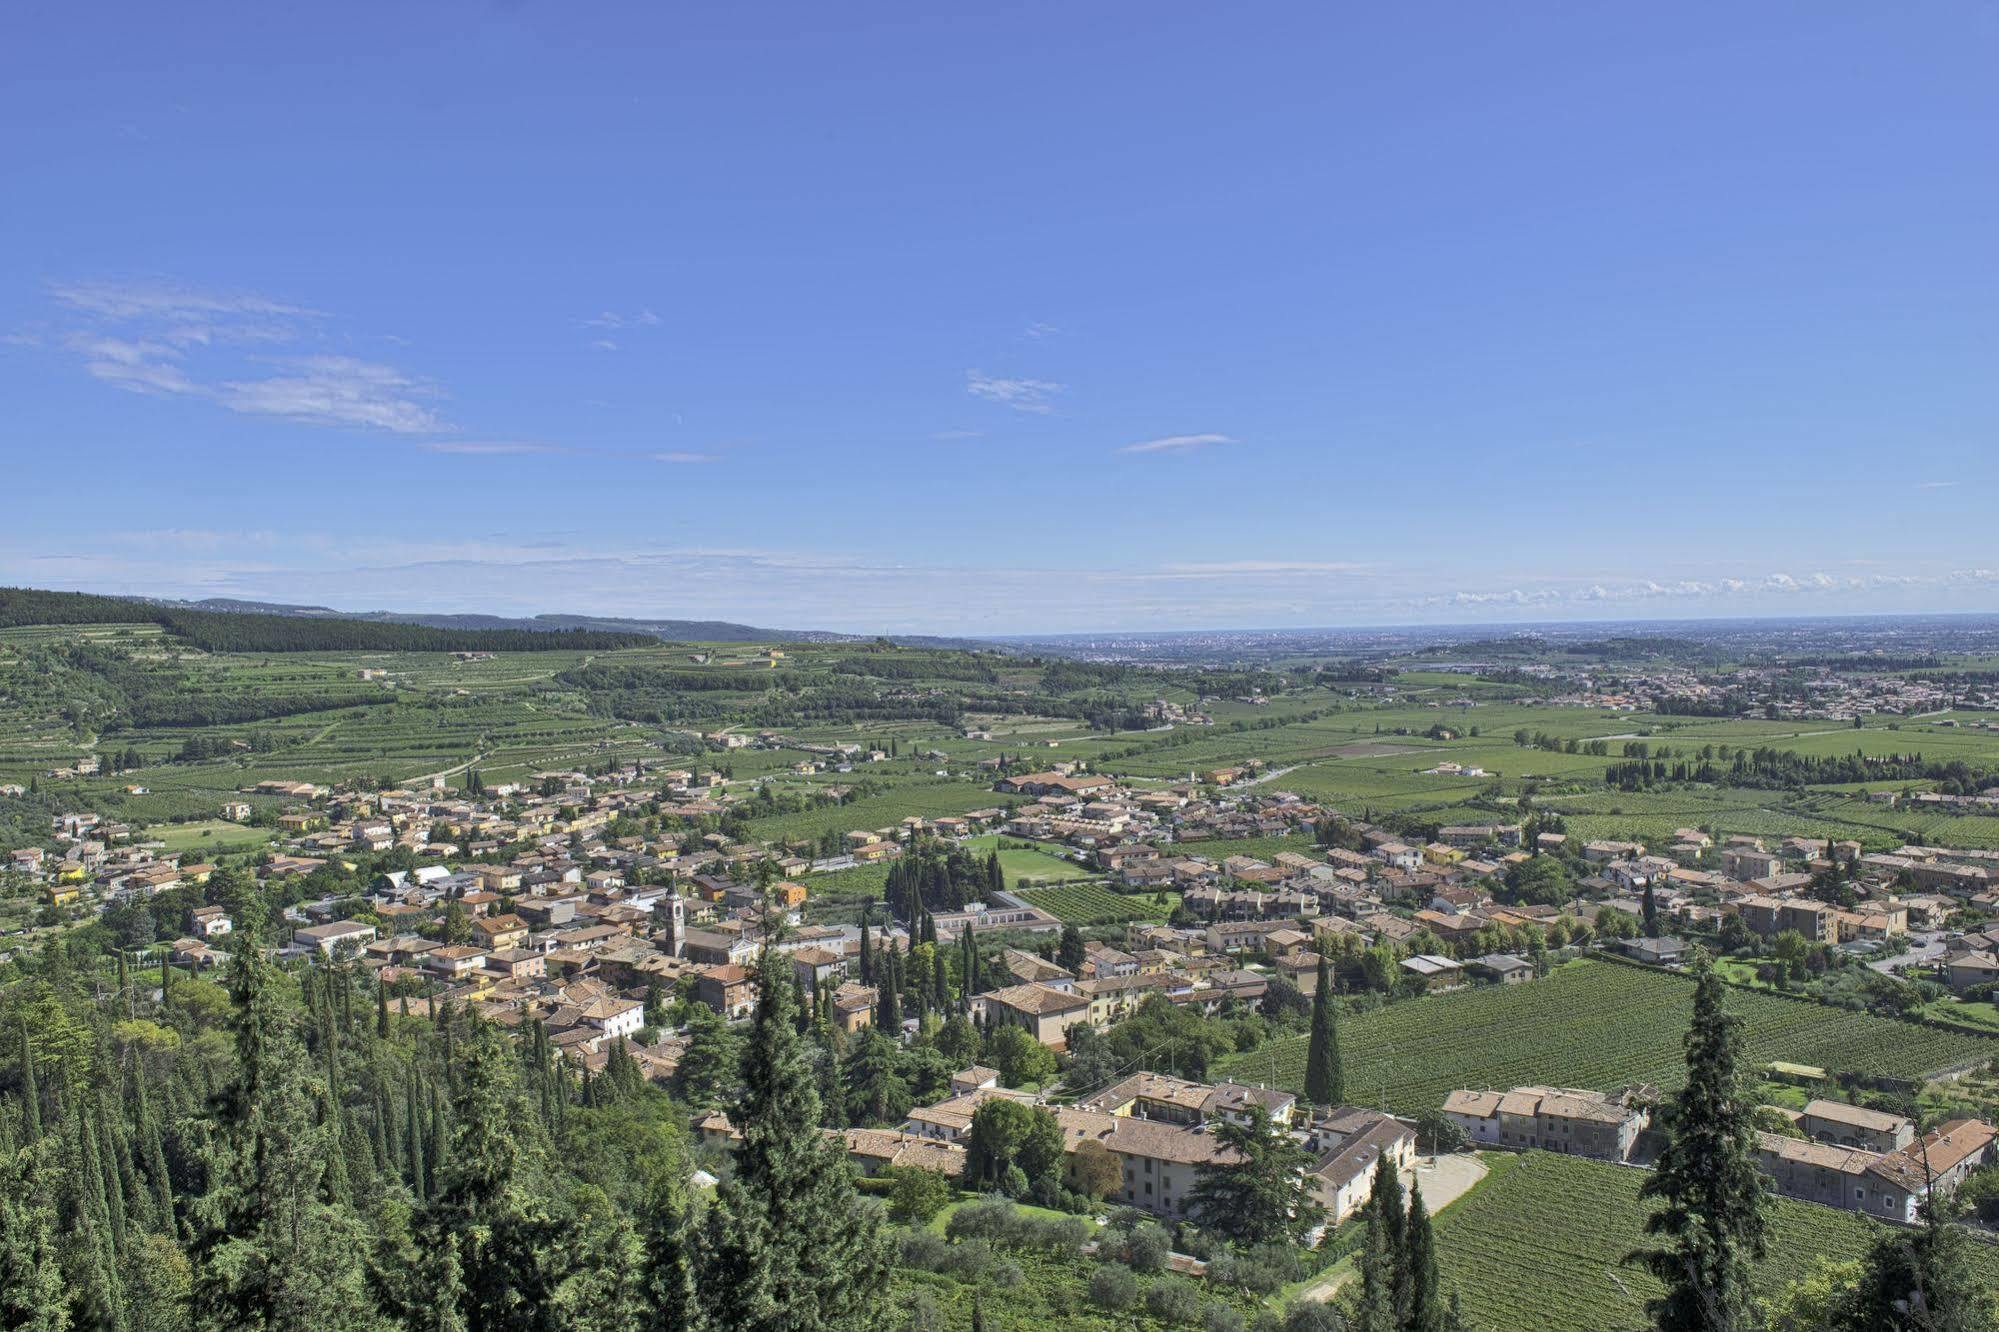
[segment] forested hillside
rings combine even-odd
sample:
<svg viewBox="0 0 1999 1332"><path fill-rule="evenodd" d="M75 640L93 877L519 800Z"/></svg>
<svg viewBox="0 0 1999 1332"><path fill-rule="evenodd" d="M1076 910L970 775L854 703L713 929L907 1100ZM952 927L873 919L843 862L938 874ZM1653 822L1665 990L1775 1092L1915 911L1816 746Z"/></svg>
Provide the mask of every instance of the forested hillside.
<svg viewBox="0 0 1999 1332"><path fill-rule="evenodd" d="M365 620L192 610L148 601L34 589L0 588L0 628L36 625L155 623L195 647L212 652L386 651L485 651L604 650L647 645L655 641L650 635L567 629L537 630L450 629Z"/></svg>

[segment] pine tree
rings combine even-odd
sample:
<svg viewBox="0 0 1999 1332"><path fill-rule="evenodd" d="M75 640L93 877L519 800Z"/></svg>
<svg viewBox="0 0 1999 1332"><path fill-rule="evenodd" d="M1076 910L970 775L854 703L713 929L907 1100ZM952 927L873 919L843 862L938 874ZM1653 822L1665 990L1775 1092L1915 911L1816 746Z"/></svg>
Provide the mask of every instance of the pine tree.
<svg viewBox="0 0 1999 1332"><path fill-rule="evenodd" d="M1328 1106L1342 1103L1344 1099L1343 1064L1339 1042L1338 1020L1328 961L1322 954L1318 962L1305 1076L1305 1092L1308 1100L1317 1105Z"/></svg>
<svg viewBox="0 0 1999 1332"><path fill-rule="evenodd" d="M691 1226L686 1206L676 1190L661 1182L648 1191L640 1219L640 1232L646 1256L642 1326L645 1332L692 1332L704 1324L704 1314L696 1285Z"/></svg>
<svg viewBox="0 0 1999 1332"><path fill-rule="evenodd" d="M1641 1197L1664 1203L1647 1219L1645 1234L1663 1238L1663 1245L1633 1253L1629 1259L1647 1267L1666 1287L1665 1296L1650 1303L1655 1325L1664 1332L1734 1332L1752 1326L1751 1265L1765 1253L1765 1198L1752 1156L1754 1132L1753 1108L1743 1094L1738 1067L1742 1021L1723 1007L1725 991L1719 976L1703 957L1698 960L1692 1024L1685 1040L1687 1085L1675 1096L1668 1122L1670 1140L1641 1188Z"/></svg>
<svg viewBox="0 0 1999 1332"><path fill-rule="evenodd" d="M1185 1198L1187 1207L1203 1226L1247 1244L1295 1241L1322 1218L1323 1211L1305 1187L1305 1172L1313 1163L1314 1157L1277 1124L1262 1105L1252 1102L1244 1119L1225 1118L1215 1122L1212 1132L1218 1149L1226 1149L1226 1159L1196 1166L1194 1185Z"/></svg>
<svg viewBox="0 0 1999 1332"><path fill-rule="evenodd" d="M793 987L776 954L767 950L759 965L759 1002L744 1064L745 1089L732 1117L742 1134L734 1178L722 1184L709 1210L699 1285L711 1324L735 1332L840 1332L881 1326L888 1267L875 1213L854 1198L843 1151L820 1132L821 1109L803 1044L792 1025Z"/></svg>

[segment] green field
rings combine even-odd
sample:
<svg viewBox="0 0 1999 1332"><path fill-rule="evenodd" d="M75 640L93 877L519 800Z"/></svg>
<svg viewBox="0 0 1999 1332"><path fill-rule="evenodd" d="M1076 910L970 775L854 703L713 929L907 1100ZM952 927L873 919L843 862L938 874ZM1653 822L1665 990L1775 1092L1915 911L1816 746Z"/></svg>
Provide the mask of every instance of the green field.
<svg viewBox="0 0 1999 1332"><path fill-rule="evenodd" d="M1395 1003L1344 1020L1341 1030L1348 1099L1409 1115L1436 1108L1454 1088L1499 1089L1541 1083L1608 1090L1641 1082L1674 1087L1682 1078L1681 1041L1690 1016L1692 983L1685 977L1590 959L1564 966L1543 979L1519 986L1481 987ZM1780 1059L1827 1068L1914 1079L1966 1062L1999 1058L1999 1040L1853 1012L1774 994L1732 990L1728 1006L1745 1020L1745 1060L1754 1065ZM1217 1075L1302 1090L1307 1039L1290 1037L1222 1061Z"/></svg>
<svg viewBox="0 0 1999 1332"><path fill-rule="evenodd" d="M990 835L966 839L964 846L974 854L983 856L997 846L1006 883L1011 887L1019 885L1023 879L1040 882L1057 882L1097 877L1090 869L1059 853L1060 847L1038 848L1023 848L1017 839Z"/></svg>
<svg viewBox="0 0 1999 1332"><path fill-rule="evenodd" d="M1029 903L1055 915L1066 923L1078 925L1115 924L1138 920L1164 921L1171 913L1178 894L1166 894L1167 902L1162 905L1151 895L1123 895L1089 882L1032 890L1021 894Z"/></svg>
<svg viewBox="0 0 1999 1332"><path fill-rule="evenodd" d="M178 854L200 854L244 851L261 846L271 840L274 830L219 820L203 820L185 823L156 825L145 830L143 839L163 842L167 851Z"/></svg>
<svg viewBox="0 0 1999 1332"><path fill-rule="evenodd" d="M1436 1226L1443 1285L1458 1292L1470 1325L1494 1332L1637 1332L1650 1326L1642 1305L1661 1288L1646 1271L1620 1263L1623 1256L1643 1242L1642 1225L1651 1207L1637 1197L1643 1174L1635 1169L1539 1152L1519 1156L1489 1155L1493 1173L1439 1215ZM1757 1292L1765 1299L1808 1272L1816 1259L1846 1260L1859 1257L1882 1226L1856 1213L1780 1198L1770 1202L1769 1258L1756 1269ZM1999 1248L1970 1246L1987 1285L1999 1286Z"/></svg>

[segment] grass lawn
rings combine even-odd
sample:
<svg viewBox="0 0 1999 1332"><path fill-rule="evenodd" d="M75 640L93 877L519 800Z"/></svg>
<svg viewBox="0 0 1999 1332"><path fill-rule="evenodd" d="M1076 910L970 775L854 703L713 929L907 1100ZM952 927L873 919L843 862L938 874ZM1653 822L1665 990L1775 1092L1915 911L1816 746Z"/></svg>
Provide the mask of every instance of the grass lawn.
<svg viewBox="0 0 1999 1332"><path fill-rule="evenodd" d="M975 855L983 856L1002 840L1016 845L1000 846L1000 860L1008 887L1017 887L1022 879L1056 882L1097 877L1091 870L1051 850L1035 849L1020 849L1017 844L1021 839L1003 838L996 834L966 839L964 846Z"/></svg>
<svg viewBox="0 0 1999 1332"><path fill-rule="evenodd" d="M248 850L266 844L271 838L274 830L248 826L224 820L207 820L196 822L155 825L145 830L144 839L162 841L167 851L179 854L207 854Z"/></svg>

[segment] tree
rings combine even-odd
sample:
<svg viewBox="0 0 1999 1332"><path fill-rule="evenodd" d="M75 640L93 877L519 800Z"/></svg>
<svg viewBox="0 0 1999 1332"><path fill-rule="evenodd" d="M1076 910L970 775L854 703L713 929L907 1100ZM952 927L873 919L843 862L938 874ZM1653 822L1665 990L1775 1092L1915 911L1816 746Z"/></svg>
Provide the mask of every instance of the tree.
<svg viewBox="0 0 1999 1332"><path fill-rule="evenodd" d="M1078 928L1072 924L1064 924L1061 931L1056 957L1057 964L1070 972L1079 974L1086 957L1084 942Z"/></svg>
<svg viewBox="0 0 1999 1332"><path fill-rule="evenodd" d="M890 1215L899 1222L921 1224L929 1222L950 1201L952 1190L951 1178L940 1172L918 1167L899 1167L886 1172L892 1181L889 1197Z"/></svg>
<svg viewBox="0 0 1999 1332"><path fill-rule="evenodd" d="M1318 962L1307 1057L1304 1089L1307 1097L1314 1105L1327 1106L1339 1104L1344 1100L1344 1082L1336 1006L1328 961L1322 954Z"/></svg>
<svg viewBox="0 0 1999 1332"><path fill-rule="evenodd" d="M1649 878L1645 885L1642 897L1642 926L1645 937L1656 938L1660 936L1659 919L1654 885Z"/></svg>
<svg viewBox="0 0 1999 1332"><path fill-rule="evenodd" d="M1448 1311L1441 1301L1438 1285L1438 1271L1434 1231L1419 1185L1412 1185L1404 1229L1404 1242L1399 1258L1402 1279L1399 1283L1407 1292L1407 1309L1402 1322L1406 1332L1441 1332Z"/></svg>
<svg viewBox="0 0 1999 1332"><path fill-rule="evenodd" d="M1196 1182L1187 1197L1187 1207L1201 1225L1244 1243L1296 1242L1322 1218L1323 1212L1306 1187L1306 1174L1315 1158L1273 1121L1261 1103L1252 1103L1243 1119L1221 1119L1211 1129L1217 1150L1213 1159L1196 1167Z"/></svg>
<svg viewBox="0 0 1999 1332"><path fill-rule="evenodd" d="M913 1104L909 1087L899 1073L897 1044L878 1031L870 1029L860 1035L846 1061L843 1080L846 1112L851 1121L860 1125L900 1124Z"/></svg>
<svg viewBox="0 0 1999 1332"><path fill-rule="evenodd" d="M999 1074L1001 1083L1008 1088L1017 1088L1028 1083L1040 1083L1052 1076L1056 1070L1055 1054L1023 1029L1012 1025L1003 1025L987 1039L984 1057Z"/></svg>
<svg viewBox="0 0 1999 1332"><path fill-rule="evenodd" d="M1946 1218L1948 1199L1938 1199L1933 1190L1921 1206L1922 1225L1914 1231L1882 1231L1861 1263L1858 1279L1835 1325L1847 1332L1990 1332L1996 1326L1990 1295L1971 1267L1968 1236Z"/></svg>
<svg viewBox="0 0 1999 1332"><path fill-rule="evenodd" d="M1052 1111L1004 1098L995 1098L982 1102L974 1112L967 1143L966 1178L969 1187L985 1189L1004 1188L1011 1168L1016 1168L1029 1186L1043 1179L1059 1179L1063 1161L1063 1138L1059 1121Z"/></svg>
<svg viewBox="0 0 1999 1332"><path fill-rule="evenodd" d="M56 1234L57 1216L51 1201L54 1190L47 1146L33 1145L0 1152L0 1326L25 1332L66 1332L71 1324Z"/></svg>
<svg viewBox="0 0 1999 1332"><path fill-rule="evenodd" d="M704 1003L690 1006L687 1024L688 1042L673 1076L675 1094L691 1108L698 1110L711 1109L724 1103L733 1093L740 1079L742 1044L739 1035Z"/></svg>
<svg viewBox="0 0 1999 1332"><path fill-rule="evenodd" d="M1400 1327L1412 1304L1409 1282L1411 1274L1407 1260L1408 1220L1399 1173L1388 1160L1380 1159L1373 1173L1368 1207L1371 1224L1379 1228L1381 1243L1388 1256L1386 1275L1388 1305L1396 1327Z"/></svg>
<svg viewBox="0 0 1999 1332"><path fill-rule="evenodd" d="M781 956L766 949L758 968L759 1001L743 1065L744 1089L730 1116L742 1133L734 1177L721 1184L708 1212L699 1283L710 1324L736 1332L829 1332L878 1327L883 1314L888 1265L874 1212L854 1197L842 1146L821 1134L819 1101L802 1039L793 1025L794 989Z"/></svg>
<svg viewBox="0 0 1999 1332"><path fill-rule="evenodd" d="M1740 1083L1741 1020L1725 1008L1722 979L1704 957L1697 957L1693 1017L1684 1045L1688 1080L1674 1099L1668 1117L1669 1139L1640 1194L1663 1204L1646 1222L1645 1233L1664 1242L1629 1256L1652 1272L1667 1288L1649 1307L1661 1332L1734 1332L1751 1326L1750 1265L1765 1255L1765 1198L1752 1153L1755 1118Z"/></svg>
<svg viewBox="0 0 1999 1332"><path fill-rule="evenodd" d="M207 1162L208 1190L194 1205L194 1298L204 1329L364 1328L376 1325L361 1286L357 1222L351 1213L326 1201L327 1164L333 1137L317 1120L322 1092L308 1080L317 1067L272 993L260 940L255 926L236 935L230 971L231 1015L236 1055L235 1073L210 1108L216 1127Z"/></svg>
<svg viewBox="0 0 1999 1332"><path fill-rule="evenodd" d="M1122 1184L1122 1167L1120 1158L1101 1143L1093 1139L1087 1139L1078 1145L1072 1157L1074 1183L1078 1191L1093 1199L1103 1199L1116 1193Z"/></svg>

